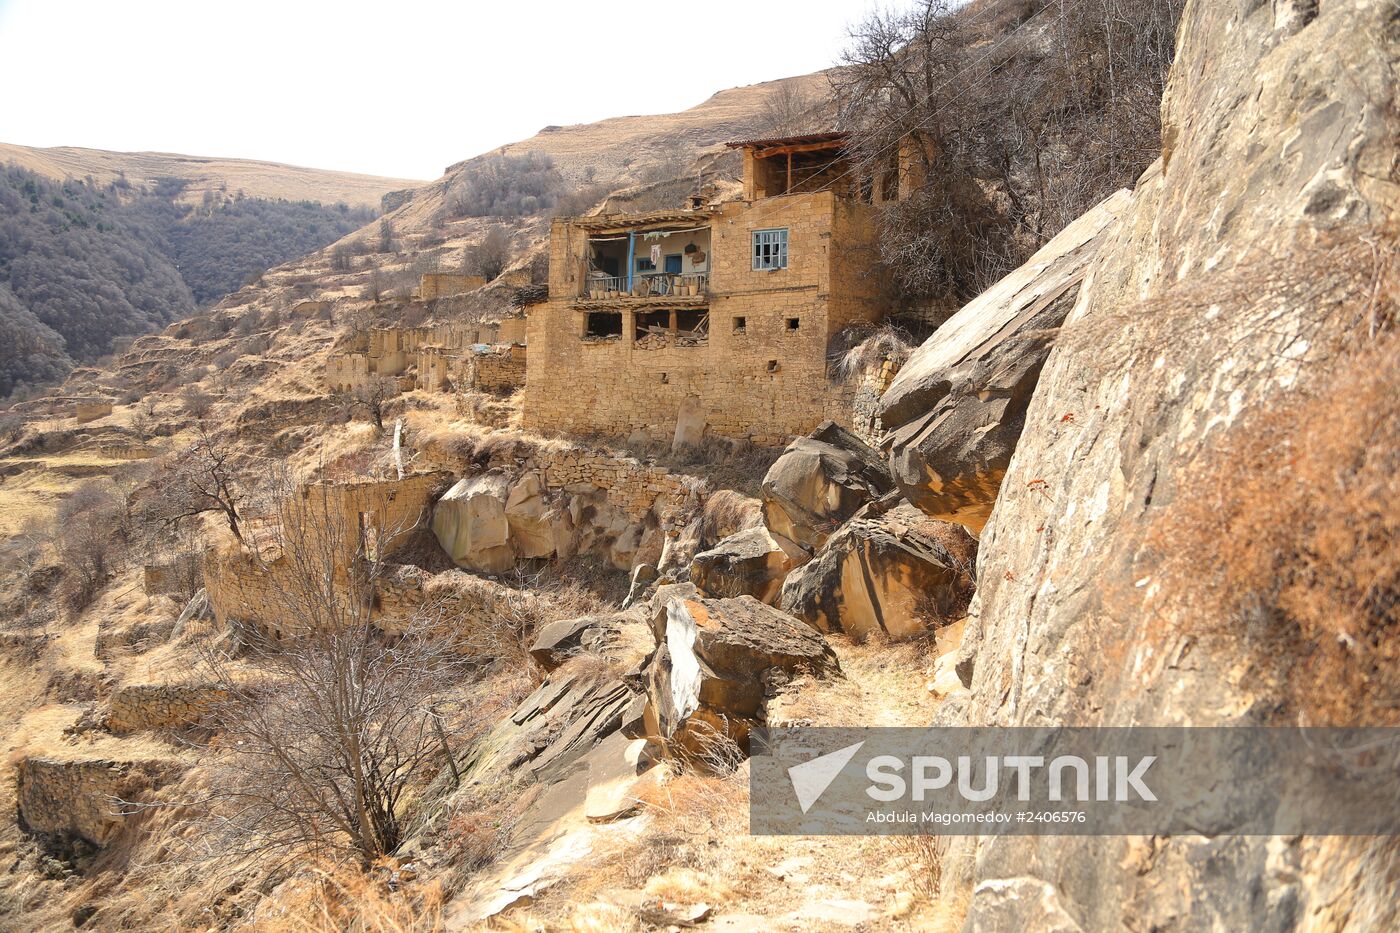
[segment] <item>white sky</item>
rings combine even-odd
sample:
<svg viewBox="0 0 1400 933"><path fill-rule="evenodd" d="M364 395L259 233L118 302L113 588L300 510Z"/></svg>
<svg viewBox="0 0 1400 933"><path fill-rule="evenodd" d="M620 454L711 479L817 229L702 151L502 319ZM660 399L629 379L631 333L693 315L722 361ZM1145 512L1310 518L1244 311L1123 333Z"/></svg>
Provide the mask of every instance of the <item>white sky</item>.
<svg viewBox="0 0 1400 933"><path fill-rule="evenodd" d="M570 0L383 0L0 0L0 141L31 146L62 146L248 158L406 178L433 179L454 162L532 135L545 125L591 122L609 116L672 112L696 105L720 89L820 70L834 62L845 41L846 27L869 10L872 0L807 0L775 6L750 0L637 0L627 3Z"/></svg>

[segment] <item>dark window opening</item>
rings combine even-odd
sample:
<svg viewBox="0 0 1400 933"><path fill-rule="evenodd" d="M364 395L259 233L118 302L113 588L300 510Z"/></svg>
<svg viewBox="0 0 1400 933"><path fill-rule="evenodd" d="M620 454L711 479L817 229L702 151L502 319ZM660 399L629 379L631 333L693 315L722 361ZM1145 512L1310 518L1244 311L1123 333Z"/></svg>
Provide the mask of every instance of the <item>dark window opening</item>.
<svg viewBox="0 0 1400 933"><path fill-rule="evenodd" d="M679 336L700 338L707 337L709 322L708 312L701 310L676 310L675 315L675 325Z"/></svg>
<svg viewBox="0 0 1400 933"><path fill-rule="evenodd" d="M746 318L742 316L737 316L733 318L733 333L738 334L742 334L746 333Z"/></svg>
<svg viewBox="0 0 1400 933"><path fill-rule="evenodd" d="M670 325L670 312L666 311L639 312L635 316L635 341L640 342L655 343L659 346L664 345L669 335Z"/></svg>
<svg viewBox="0 0 1400 933"><path fill-rule="evenodd" d="M669 384L668 374L663 371L660 375L660 382L663 384Z"/></svg>
<svg viewBox="0 0 1400 933"><path fill-rule="evenodd" d="M786 329L789 331L797 331L799 328L800 322L799 318L794 317L786 319Z"/></svg>
<svg viewBox="0 0 1400 933"><path fill-rule="evenodd" d="M588 312L585 317L584 338L601 339L620 338L623 332L622 312Z"/></svg>
<svg viewBox="0 0 1400 933"><path fill-rule="evenodd" d="M774 373L779 370L779 364L777 360L769 360L767 364L767 372Z"/></svg>

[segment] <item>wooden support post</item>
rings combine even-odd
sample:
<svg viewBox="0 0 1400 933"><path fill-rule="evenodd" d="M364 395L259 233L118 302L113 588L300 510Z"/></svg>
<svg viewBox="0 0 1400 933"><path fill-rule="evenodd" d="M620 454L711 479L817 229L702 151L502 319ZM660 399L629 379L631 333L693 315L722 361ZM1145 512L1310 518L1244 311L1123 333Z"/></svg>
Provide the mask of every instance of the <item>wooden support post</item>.
<svg viewBox="0 0 1400 933"><path fill-rule="evenodd" d="M790 150L787 154L787 180L785 194L792 194L792 165L793 155Z"/></svg>

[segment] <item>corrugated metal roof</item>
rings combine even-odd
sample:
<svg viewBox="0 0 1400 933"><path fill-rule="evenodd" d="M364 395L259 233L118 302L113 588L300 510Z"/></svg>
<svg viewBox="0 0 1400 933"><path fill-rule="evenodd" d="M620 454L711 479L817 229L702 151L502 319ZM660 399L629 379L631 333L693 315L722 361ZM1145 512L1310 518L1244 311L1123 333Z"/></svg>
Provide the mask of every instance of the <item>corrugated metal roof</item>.
<svg viewBox="0 0 1400 933"><path fill-rule="evenodd" d="M747 140L729 142L725 144L728 148L765 148L790 145L802 145L829 142L843 142L850 137L848 132L827 132L795 136Z"/></svg>

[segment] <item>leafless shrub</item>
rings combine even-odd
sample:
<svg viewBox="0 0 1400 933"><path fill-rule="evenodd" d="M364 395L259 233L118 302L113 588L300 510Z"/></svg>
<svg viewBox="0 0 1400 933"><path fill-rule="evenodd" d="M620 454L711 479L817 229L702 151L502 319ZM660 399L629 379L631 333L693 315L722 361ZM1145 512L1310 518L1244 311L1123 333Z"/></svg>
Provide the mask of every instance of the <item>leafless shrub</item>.
<svg viewBox="0 0 1400 933"><path fill-rule="evenodd" d="M771 136L789 136L820 131L818 112L821 104L816 95L806 92L797 81L788 80L780 83L766 97L760 111L760 134Z"/></svg>
<svg viewBox="0 0 1400 933"><path fill-rule="evenodd" d="M83 483L60 505L55 518L56 537L55 544L64 569L60 592L61 597L70 610L79 611L91 603L113 572L122 565L129 540L129 529L124 502L107 483L94 480Z"/></svg>
<svg viewBox="0 0 1400 933"><path fill-rule="evenodd" d="M243 654L252 664L237 664L212 645L203 657L212 678L235 698L216 717L221 739L216 786L200 809L223 857L265 856L299 858L309 854L332 862L351 859L366 867L402 842L410 799L446 757L448 740L435 706L465 676L463 656L451 641L435 604L428 602L387 632L373 621L375 581L388 571L382 555L404 529L359 527L314 493L288 495L278 505L279 581L276 598L285 627L281 638L250 625L244 634Z"/></svg>
<svg viewBox="0 0 1400 933"><path fill-rule="evenodd" d="M216 399L210 394L191 384L186 386L180 396L182 406L185 412L196 419L203 420L210 414Z"/></svg>
<svg viewBox="0 0 1400 933"><path fill-rule="evenodd" d="M908 332L891 323L885 323L872 330L855 330L843 334L852 345L844 349L838 344L833 347L828 370L829 376L838 383L848 382L856 377L872 371L887 361L901 368L914 351L913 341Z"/></svg>

